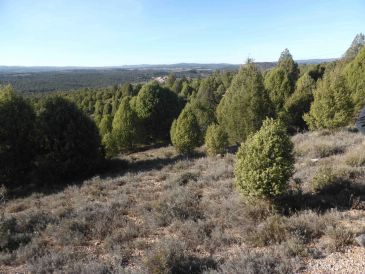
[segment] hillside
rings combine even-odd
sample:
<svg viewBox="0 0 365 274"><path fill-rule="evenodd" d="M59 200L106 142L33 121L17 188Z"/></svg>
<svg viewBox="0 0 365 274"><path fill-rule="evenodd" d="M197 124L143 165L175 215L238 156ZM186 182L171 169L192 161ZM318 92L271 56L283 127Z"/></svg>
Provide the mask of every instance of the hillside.
<svg viewBox="0 0 365 274"><path fill-rule="evenodd" d="M3 194L2 211L5 219L0 228L0 240L2 249L0 255L0 272L11 273L163 273L168 270L174 273L252 273L312 273L345 272L358 273L364 269L363 253L353 240L354 236L364 231L365 214L363 210L365 194L364 186L365 172L364 136L343 130L333 133L322 131L295 135L292 139L295 145L295 174L291 182L291 192L279 200L275 209L262 202L250 207L235 188L233 172L235 156L231 153L215 157L206 157L202 147L195 155L188 158L177 155L172 147L156 148L119 157L121 164L116 164L112 171L64 188L45 193L41 192L15 197L16 192ZM315 177L325 179L330 169L337 183L319 191L313 191ZM334 190L341 185L342 191Z"/></svg>
<svg viewBox="0 0 365 274"><path fill-rule="evenodd" d="M154 78L167 75L172 72L179 78L185 77L194 78L204 77L216 70L229 71L237 71L241 65L224 63L218 64L178 63L180 64L158 65L129 65L118 67L20 67L14 67L0 66L0 84L12 84L15 90L26 94L31 93L59 91L73 90L83 88L99 88L128 83L137 83L146 82ZM298 64L319 64L335 60L333 59L314 59L310 60L299 60ZM256 62L257 66L263 70L273 68L278 62Z"/></svg>

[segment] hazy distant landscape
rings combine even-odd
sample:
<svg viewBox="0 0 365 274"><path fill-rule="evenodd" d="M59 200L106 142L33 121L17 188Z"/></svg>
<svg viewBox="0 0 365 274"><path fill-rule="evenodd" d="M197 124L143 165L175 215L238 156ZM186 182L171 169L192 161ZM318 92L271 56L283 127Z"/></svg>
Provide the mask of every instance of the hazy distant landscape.
<svg viewBox="0 0 365 274"><path fill-rule="evenodd" d="M126 0L88 1L0 0L0 28L2 35L0 46L0 273L35 274L276 274L364 273L365 266L365 41L363 16L365 4L362 0L336 1L246 1L234 0L228 1Z"/></svg>
<svg viewBox="0 0 365 274"><path fill-rule="evenodd" d="M229 71L237 71L241 65L231 64L198 64L180 63L182 64L160 65L127 65L119 67L95 67L91 68L85 67L12 67L0 66L0 83L5 84L12 84L15 89L20 92L29 93L60 91L64 91L72 89L89 88L98 88L123 84L128 82L131 83L144 83L156 77L165 76L172 72L179 78L185 77L196 78L207 76L216 70ZM332 61L335 59L314 59L312 60L301 60L297 62L300 64L317 64ZM271 68L275 66L277 62L260 62L256 65L263 70Z"/></svg>

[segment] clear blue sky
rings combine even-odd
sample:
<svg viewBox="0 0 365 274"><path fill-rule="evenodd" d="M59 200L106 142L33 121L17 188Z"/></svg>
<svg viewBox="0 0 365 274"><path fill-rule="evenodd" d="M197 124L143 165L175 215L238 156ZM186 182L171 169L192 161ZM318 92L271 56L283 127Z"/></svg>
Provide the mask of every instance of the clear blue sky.
<svg viewBox="0 0 365 274"><path fill-rule="evenodd" d="M243 63L249 56L257 61L276 61L283 48L289 48L295 59L326 58L339 57L348 47L355 35L360 32L365 32L365 0L199 0L0 0L0 65L108 66L115 66L127 64L155 64L185 62L211 63L216 62Z"/></svg>

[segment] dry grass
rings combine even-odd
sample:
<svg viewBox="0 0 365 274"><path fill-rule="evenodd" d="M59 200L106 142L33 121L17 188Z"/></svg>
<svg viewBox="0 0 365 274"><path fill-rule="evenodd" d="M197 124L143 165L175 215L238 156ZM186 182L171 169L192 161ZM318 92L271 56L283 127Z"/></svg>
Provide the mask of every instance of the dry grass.
<svg viewBox="0 0 365 274"><path fill-rule="evenodd" d="M1 207L0 239L0 272L65 273L183 273L289 273L296 272L302 264L298 261L316 257L323 253L346 249L352 242L353 231L362 231L361 222L357 223L347 214L353 200L364 200L364 195L362 182L364 178L362 154L359 149L362 145L363 137L354 133L344 132L331 133L326 132L300 134L293 137L296 149L296 172L291 185L293 190L276 205L263 201L254 204L247 203L235 188L233 170L235 156L229 153L223 157L205 157L201 151L189 158L178 156L171 147L150 150L125 156L123 160L130 162L127 170L115 169L112 173L89 179L80 185L72 185L50 194L35 193L27 197L10 198ZM313 177L330 164L332 173L349 183L344 190L328 192L324 187L318 192L312 189ZM350 221L354 229L350 231L338 229ZM281 254L273 253L272 249L279 250ZM313 156L321 159L312 162ZM342 210L327 210L335 207ZM326 242L326 249L320 247Z"/></svg>

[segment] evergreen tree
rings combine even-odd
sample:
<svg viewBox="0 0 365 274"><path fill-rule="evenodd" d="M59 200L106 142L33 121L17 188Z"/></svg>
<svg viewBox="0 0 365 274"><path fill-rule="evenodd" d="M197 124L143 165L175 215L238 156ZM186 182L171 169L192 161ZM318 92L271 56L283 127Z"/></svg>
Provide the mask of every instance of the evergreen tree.
<svg viewBox="0 0 365 274"><path fill-rule="evenodd" d="M221 101L217 108L217 118L219 123L227 134L228 134L230 143L240 142L244 141L249 135L259 129L265 117L273 115L273 109L268 95L264 87L263 80L261 73L253 63L249 63L241 68L238 74L233 79L230 87Z"/></svg>
<svg viewBox="0 0 365 274"><path fill-rule="evenodd" d="M172 88L176 80L177 79L175 74L174 73L170 73L167 78L166 83L167 87Z"/></svg>
<svg viewBox="0 0 365 274"><path fill-rule="evenodd" d="M273 103L278 114L283 111L283 107L286 100L290 97L293 92L292 84L287 71L282 68L278 67L268 72L265 78L265 87L269 92L270 98Z"/></svg>
<svg viewBox="0 0 365 274"><path fill-rule="evenodd" d="M310 108L310 112L304 115L304 119L308 125L310 129L319 129L323 128L332 129L339 127L348 125L351 120L353 112L353 106L346 82L339 69L334 69L336 70L326 72L323 79L319 81L318 85L314 92L314 100Z"/></svg>
<svg viewBox="0 0 365 274"><path fill-rule="evenodd" d="M204 138L206 134L207 129L210 125L216 121L215 112L211 109L197 100L192 100L191 102L186 105L184 109L189 109L195 116L197 120L199 127L200 132L199 143L201 146L204 142Z"/></svg>
<svg viewBox="0 0 365 274"><path fill-rule="evenodd" d="M295 63L288 49L286 49L282 52L278 62L278 66L270 71L265 75L265 87L269 92L270 98L274 105L277 113L280 116L284 110L283 108L285 102L291 95L295 89L295 85L299 75L299 71L297 63Z"/></svg>
<svg viewBox="0 0 365 274"><path fill-rule="evenodd" d="M139 130L139 123L137 115L131 107L130 104L130 97L124 97L114 117L112 124L112 134L111 138L114 145L109 144L110 147L114 147L117 152L129 151L133 149L138 142L141 137Z"/></svg>
<svg viewBox="0 0 365 274"><path fill-rule="evenodd" d="M237 187L241 190L243 194L249 198L258 198L271 199L284 193L288 187L288 179L292 176L294 169L293 144L286 132L285 127L280 120L266 119L259 131L249 137L241 146L237 154L237 159L235 169L235 174Z"/></svg>
<svg viewBox="0 0 365 274"><path fill-rule="evenodd" d="M0 130L0 181L4 183L11 184L21 181L30 170L31 169L35 153L35 141L34 136L35 114L31 106L22 98L14 94L12 87L9 85L7 86L0 87L0 119L1 123Z"/></svg>
<svg viewBox="0 0 365 274"><path fill-rule="evenodd" d="M132 96L136 95L135 91L134 90L132 84L128 83L126 83L121 86L121 97Z"/></svg>
<svg viewBox="0 0 365 274"><path fill-rule="evenodd" d="M205 143L208 155L215 155L223 153L225 149L228 145L228 136L226 132L218 125L217 124L213 124L208 127L205 138Z"/></svg>
<svg viewBox="0 0 365 274"><path fill-rule="evenodd" d="M106 135L106 134L111 132L112 128L113 117L109 114L107 114L103 116L99 125L99 130L100 134L102 137Z"/></svg>
<svg viewBox="0 0 365 274"><path fill-rule="evenodd" d="M217 80L215 76L211 76L202 80L196 95L196 100L200 101L202 104L209 108L213 110L215 110L223 94L217 95L217 90L219 86L219 82L217 82Z"/></svg>
<svg viewBox="0 0 365 274"><path fill-rule="evenodd" d="M178 115L181 108L181 103L175 93L168 89L159 85L155 80L144 85L138 94L132 106L135 110L138 116L142 121L145 129L150 139L154 141L163 140L167 140L169 136L169 132L172 122Z"/></svg>
<svg viewBox="0 0 365 274"><path fill-rule="evenodd" d="M356 57L363 47L364 47L365 43L365 35L362 33L358 33L360 34L357 34L351 44L351 45L344 55L344 59L346 60L350 60Z"/></svg>
<svg viewBox="0 0 365 274"><path fill-rule="evenodd" d="M352 61L345 67L344 72L347 82L347 84L350 90L352 99L355 106L355 114L356 116L365 105L365 48L364 46L360 52L353 61Z"/></svg>
<svg viewBox="0 0 365 274"><path fill-rule="evenodd" d="M183 110L177 119L173 122L170 133L171 135L171 140L173 145L178 152L184 154L188 154L192 152L194 148L199 145L200 131L198 123L196 118L192 111L188 108Z"/></svg>
<svg viewBox="0 0 365 274"><path fill-rule="evenodd" d="M316 82L309 76L308 72L298 79L297 83L296 88L294 92L288 99L285 103L284 107L289 117L288 123L290 130L294 132L299 129L300 130L306 129L306 124L302 116L310 110L310 106L313 100L313 91L315 88Z"/></svg>
<svg viewBox="0 0 365 274"><path fill-rule="evenodd" d="M86 175L94 172L101 162L103 157L100 137L95 123L81 111L71 102L60 97L51 97L45 101L38 118L39 140L39 150L37 156L37 163L42 179L68 179Z"/></svg>

